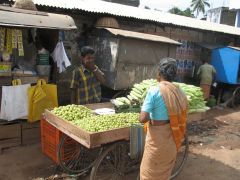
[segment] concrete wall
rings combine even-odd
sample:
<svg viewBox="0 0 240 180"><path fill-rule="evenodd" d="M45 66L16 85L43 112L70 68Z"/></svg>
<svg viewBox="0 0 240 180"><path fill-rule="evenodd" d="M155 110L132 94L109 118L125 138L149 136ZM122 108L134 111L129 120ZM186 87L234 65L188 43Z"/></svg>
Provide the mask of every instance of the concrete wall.
<svg viewBox="0 0 240 180"><path fill-rule="evenodd" d="M207 15L207 19L206 20L210 22L219 23L220 23L221 19L221 16L222 8L214 8L216 9L212 9L208 10Z"/></svg>
<svg viewBox="0 0 240 180"><path fill-rule="evenodd" d="M235 25L236 13L236 11L230 11L229 8L223 7L218 8L212 9L207 12L207 21L216 23L220 24L224 24L228 25L233 26Z"/></svg>
<svg viewBox="0 0 240 180"><path fill-rule="evenodd" d="M236 12L237 11L231 11L227 9L226 9L222 11L221 19L220 23L223 24L229 25L231 26L235 26Z"/></svg>

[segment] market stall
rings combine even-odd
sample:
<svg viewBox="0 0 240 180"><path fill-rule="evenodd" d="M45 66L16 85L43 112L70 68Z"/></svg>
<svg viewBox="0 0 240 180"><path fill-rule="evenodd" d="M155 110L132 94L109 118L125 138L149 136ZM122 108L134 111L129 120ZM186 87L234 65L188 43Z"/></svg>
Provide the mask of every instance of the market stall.
<svg viewBox="0 0 240 180"><path fill-rule="evenodd" d="M69 105L60 107L45 111L44 119L42 121L42 140L43 152L53 159L57 163L66 171L70 173L81 174L91 170L91 179L96 179L103 178L110 174L115 177L127 175L129 171L135 170L139 168L139 164L144 147L145 135L143 131L143 126L138 122L141 103L144 98L144 94L151 86L156 85L157 80L145 80L139 84L135 84L128 96L114 99L109 103L89 104L84 106L78 105ZM203 99L203 94L200 88L191 85L179 84L186 93L189 101L189 111L188 122L200 120L204 118L204 114L207 108ZM187 135L178 154L175 167L172 173L172 178L179 174L186 160L188 151L188 142ZM56 128L54 132L63 132L60 138L59 133L55 134L57 140L59 145L54 144L56 141L49 142L48 138L46 122L50 124L52 129ZM106 171L106 164L114 166L115 161L118 162L121 160L121 164L114 172ZM52 146L58 146L58 149L48 149ZM114 153L115 156L117 152L121 152L117 156L111 157ZM140 93L139 95L136 90L137 88ZM108 162L110 157L111 163Z"/></svg>
<svg viewBox="0 0 240 180"><path fill-rule="evenodd" d="M1 143L0 150L7 147L23 144L23 141L29 138L29 134L33 134L31 137L39 138L39 123L32 124L26 123L27 118L29 121L29 111L31 104L29 100L29 89L33 88L37 83L39 79L43 79L39 83L46 85L46 83L53 83L54 87L53 76L54 66L55 66L51 59L50 55L58 43L59 30L68 30L77 29L73 20L70 16L22 9L3 6L0 6L0 89L1 111L0 130L1 132L0 137ZM23 87L25 88L23 92Z"/></svg>

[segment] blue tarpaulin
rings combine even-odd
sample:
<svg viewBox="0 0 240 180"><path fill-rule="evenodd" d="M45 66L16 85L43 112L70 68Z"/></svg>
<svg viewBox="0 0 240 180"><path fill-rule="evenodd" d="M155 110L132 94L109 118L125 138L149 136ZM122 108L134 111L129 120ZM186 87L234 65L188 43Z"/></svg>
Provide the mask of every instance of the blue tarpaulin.
<svg viewBox="0 0 240 180"><path fill-rule="evenodd" d="M240 48L228 46L226 47L225 47L213 49L212 54L211 63L215 68L217 72L216 77L216 81L219 82L230 84L240 84L240 70L239 72L240 64Z"/></svg>

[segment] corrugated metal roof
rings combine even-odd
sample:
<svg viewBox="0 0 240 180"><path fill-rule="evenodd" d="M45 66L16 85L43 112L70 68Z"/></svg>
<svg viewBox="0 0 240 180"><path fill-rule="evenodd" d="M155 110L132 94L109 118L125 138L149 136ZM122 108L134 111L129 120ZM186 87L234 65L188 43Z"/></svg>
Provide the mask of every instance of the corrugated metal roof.
<svg viewBox="0 0 240 180"><path fill-rule="evenodd" d="M139 39L151 41L166 43L178 45L180 45L182 44L178 42L169 38L161 36L154 35L143 33L136 32L132 31L128 31L119 29L109 28L98 28L101 29L105 29L111 33L118 36L129 37L137 39Z"/></svg>
<svg viewBox="0 0 240 180"><path fill-rule="evenodd" d="M172 14L153 10L142 9L140 8L123 5L114 3L110 3L102 1L84 0L46 0L33 0L35 4L60 8L73 9L77 9L95 13L101 13L124 17L129 17L143 20L147 20L161 23L174 25L178 26L191 28L210 31L218 32L235 35L240 35L240 28L236 28L231 26L214 23L196 19L177 15Z"/></svg>
<svg viewBox="0 0 240 180"><path fill-rule="evenodd" d="M66 30L75 29L77 28L72 17L65 15L61 15L57 14L49 13L34 11L25 10L13 8L8 7L0 6L0 25L4 26L21 27L32 27L39 28L58 29L62 29Z"/></svg>

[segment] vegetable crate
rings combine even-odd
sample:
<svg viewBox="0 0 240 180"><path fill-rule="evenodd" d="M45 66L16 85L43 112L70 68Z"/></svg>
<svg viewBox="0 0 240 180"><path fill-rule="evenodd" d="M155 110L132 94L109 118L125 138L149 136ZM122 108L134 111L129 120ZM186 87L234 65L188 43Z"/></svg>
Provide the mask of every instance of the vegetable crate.
<svg viewBox="0 0 240 180"><path fill-rule="evenodd" d="M61 139L64 134L52 125L46 121L44 117L41 120L41 138L42 152L50 158L57 164L59 164L58 155L58 149ZM68 155L70 155L72 150L73 152L75 148L75 142L73 139L69 138L68 143L64 144L63 148L62 149L61 148L64 159L67 158L65 159L69 158Z"/></svg>

